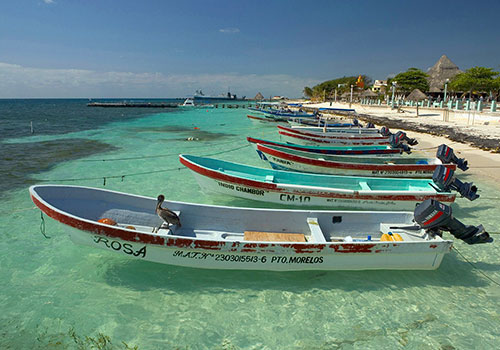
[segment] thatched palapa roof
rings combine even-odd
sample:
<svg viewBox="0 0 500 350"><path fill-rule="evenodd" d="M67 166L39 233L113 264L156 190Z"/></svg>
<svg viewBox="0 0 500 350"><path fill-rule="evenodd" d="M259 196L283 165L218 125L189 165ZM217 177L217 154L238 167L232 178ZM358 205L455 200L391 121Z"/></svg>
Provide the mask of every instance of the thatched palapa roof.
<svg viewBox="0 0 500 350"><path fill-rule="evenodd" d="M362 91L359 96L364 97L377 97L378 95L376 93L369 89Z"/></svg>
<svg viewBox="0 0 500 350"><path fill-rule="evenodd" d="M264 96L259 92L258 92L254 99L257 100L263 100L264 98Z"/></svg>
<svg viewBox="0 0 500 350"><path fill-rule="evenodd" d="M450 80L458 74L462 72L446 55L442 55L436 64L432 67L431 67L427 73L429 75L428 80L430 88L429 92L439 92L443 91L446 79L450 79Z"/></svg>
<svg viewBox="0 0 500 350"><path fill-rule="evenodd" d="M425 100L427 97L422 91L418 89L414 89L406 98L406 100L414 101L418 101Z"/></svg>

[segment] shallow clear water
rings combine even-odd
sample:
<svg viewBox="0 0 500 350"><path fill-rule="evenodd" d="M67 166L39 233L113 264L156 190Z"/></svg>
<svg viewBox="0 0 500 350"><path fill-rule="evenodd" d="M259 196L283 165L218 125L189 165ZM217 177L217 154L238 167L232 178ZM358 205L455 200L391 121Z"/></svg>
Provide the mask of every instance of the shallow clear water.
<svg viewBox="0 0 500 350"><path fill-rule="evenodd" d="M192 175L178 162L178 154L210 155L226 160L262 166L254 150L246 144L245 136L278 139L274 126L256 125L247 120L245 109L125 111L122 119L116 110L89 111L82 101L56 101L50 116L61 130L52 130L49 124L33 134L14 130L13 125L25 128L44 109L42 105L25 107L25 113L3 124L0 171L13 177L0 186L0 287L0 349L76 349L78 340L88 346L102 334L109 336L115 348L124 348L123 343L145 349L494 349L500 339L500 288L481 274L500 282L500 250L497 244L471 246L457 240L455 246L475 267L454 251L447 255L437 271L292 272L287 273L267 272L202 270L163 265L134 260L105 251L74 245L66 234L69 228L45 216L47 240L40 233L40 212L34 208L27 191L29 184L42 182L104 187L110 189L155 197L161 193L174 200L246 206L267 206L262 203L202 194ZM467 224L482 224L491 232L500 232L498 185L477 177L473 170L462 179L478 183L482 197L473 203L460 198L453 206L455 216ZM69 123L56 119L60 110L82 116L89 124ZM0 102L2 121L9 114ZM53 147L47 157L47 142Z"/></svg>

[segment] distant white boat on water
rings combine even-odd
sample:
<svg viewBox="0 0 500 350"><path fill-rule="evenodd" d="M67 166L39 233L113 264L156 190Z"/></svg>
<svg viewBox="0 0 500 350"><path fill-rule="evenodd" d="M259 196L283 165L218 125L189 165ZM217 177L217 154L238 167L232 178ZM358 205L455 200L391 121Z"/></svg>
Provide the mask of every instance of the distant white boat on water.
<svg viewBox="0 0 500 350"><path fill-rule="evenodd" d="M212 104L195 104L194 100L191 98L187 98L183 103L179 105L179 107L188 108L214 108L214 105Z"/></svg>

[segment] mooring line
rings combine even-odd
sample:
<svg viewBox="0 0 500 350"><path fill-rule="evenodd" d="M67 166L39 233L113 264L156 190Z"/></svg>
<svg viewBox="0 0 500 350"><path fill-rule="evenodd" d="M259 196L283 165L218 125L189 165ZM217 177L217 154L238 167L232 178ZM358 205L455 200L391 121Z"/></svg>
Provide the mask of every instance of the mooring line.
<svg viewBox="0 0 500 350"><path fill-rule="evenodd" d="M127 177L145 175L156 173L166 172L171 171L175 171L188 170L184 167L174 167L176 168L171 168L156 170L149 171L145 172L116 175L102 176L79 178L53 179L42 179L36 180L42 182L69 182L76 181L99 180L103 180L103 186L106 186L107 179L117 178L121 178L122 181ZM250 146L250 144L245 144L245 145L233 148L233 149L218 152L214 152L207 154L201 156L211 156L226 153L232 152Z"/></svg>
<svg viewBox="0 0 500 350"><path fill-rule="evenodd" d="M454 246L453 245L453 249L469 264L485 278L497 285L500 286L500 283L496 281L487 275L481 270L475 266L475 264L470 261Z"/></svg>

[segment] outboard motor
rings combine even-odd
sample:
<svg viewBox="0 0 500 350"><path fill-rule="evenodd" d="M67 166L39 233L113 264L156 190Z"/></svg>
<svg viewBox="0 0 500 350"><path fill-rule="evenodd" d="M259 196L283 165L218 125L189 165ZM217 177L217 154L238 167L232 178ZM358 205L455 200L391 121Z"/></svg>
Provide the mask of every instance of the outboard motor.
<svg viewBox="0 0 500 350"><path fill-rule="evenodd" d="M383 136L389 137L388 136L392 135L392 134L389 129L388 127L384 126L380 129L380 134Z"/></svg>
<svg viewBox="0 0 500 350"><path fill-rule="evenodd" d="M354 118L352 121L352 124L355 126L360 126L359 123L359 121L358 120Z"/></svg>
<svg viewBox="0 0 500 350"><path fill-rule="evenodd" d="M407 137L406 133L402 131L399 131L395 134L398 135L400 139L406 141L408 144L413 146L414 145L418 144L418 141L416 139Z"/></svg>
<svg viewBox="0 0 500 350"><path fill-rule="evenodd" d="M448 146L445 144L441 144L438 148L436 153L436 157L441 160L444 164L453 163L457 165L457 167L464 171L465 171L469 168L468 165L468 161L463 158L459 158L454 154L453 149Z"/></svg>
<svg viewBox="0 0 500 350"><path fill-rule="evenodd" d="M366 126L366 128L375 128L375 125L373 123L369 122L368 123Z"/></svg>
<svg viewBox="0 0 500 350"><path fill-rule="evenodd" d="M464 183L457 179L454 171L448 168L443 165L438 165L435 170L432 178L435 184L436 184L440 191L448 191L451 189L455 190L461 194L464 197L472 201L480 197L477 193L477 187L471 183Z"/></svg>
<svg viewBox="0 0 500 350"><path fill-rule="evenodd" d="M401 140L397 135L391 134L389 138L389 142L392 148L399 148L403 150L405 152L409 154L411 153L411 148L407 145L401 142Z"/></svg>
<svg viewBox="0 0 500 350"><path fill-rule="evenodd" d="M430 234L442 236L441 230L450 232L455 237L464 241L469 244L489 243L493 242L493 238L491 238L482 225L477 226L465 225L453 217L451 207L441 203L439 201L432 199L428 199L417 205L414 211L414 220L424 229Z"/></svg>

